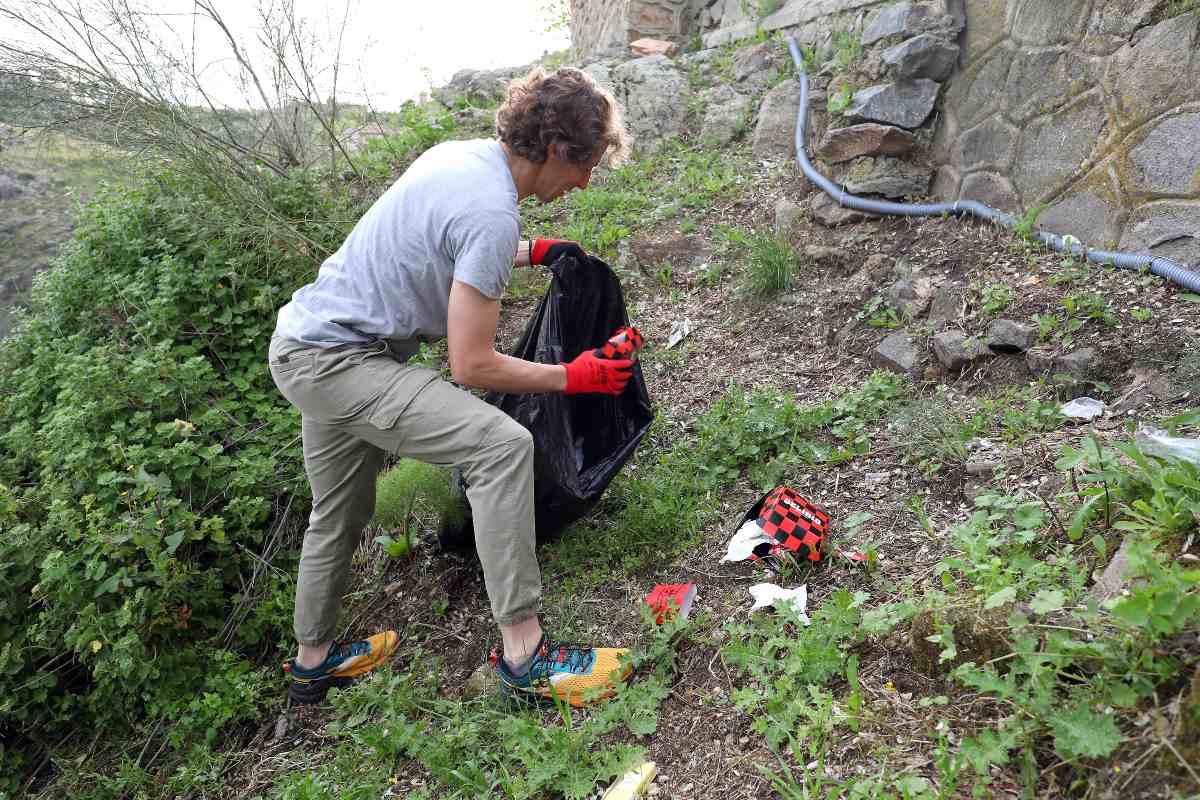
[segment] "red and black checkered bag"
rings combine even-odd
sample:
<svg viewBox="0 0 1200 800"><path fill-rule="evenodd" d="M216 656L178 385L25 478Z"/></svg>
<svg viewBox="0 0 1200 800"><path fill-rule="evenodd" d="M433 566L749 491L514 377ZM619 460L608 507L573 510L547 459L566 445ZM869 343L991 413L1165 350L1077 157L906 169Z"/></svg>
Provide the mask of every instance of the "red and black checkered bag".
<svg viewBox="0 0 1200 800"><path fill-rule="evenodd" d="M598 358L611 359L619 358L632 360L636 358L636 353L644 344L643 336L636 327L622 327L600 347L593 350L593 355Z"/></svg>
<svg viewBox="0 0 1200 800"><path fill-rule="evenodd" d="M806 499L790 487L780 486L771 490L754 504L743 518L742 523L753 521L775 542L762 544L755 548L750 560L761 560L767 565L773 567L775 562L783 558L821 562L828 549L829 515L820 507Z"/></svg>

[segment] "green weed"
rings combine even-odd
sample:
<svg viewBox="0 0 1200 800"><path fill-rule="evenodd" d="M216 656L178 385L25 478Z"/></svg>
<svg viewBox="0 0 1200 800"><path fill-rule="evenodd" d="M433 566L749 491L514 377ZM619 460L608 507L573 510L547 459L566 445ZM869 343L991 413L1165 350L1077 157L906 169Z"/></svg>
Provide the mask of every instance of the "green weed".
<svg viewBox="0 0 1200 800"><path fill-rule="evenodd" d="M1009 307L1013 299L1013 290L1005 284L999 283L991 283L982 287L980 291L981 299L981 307L984 313L993 316L999 314Z"/></svg>
<svg viewBox="0 0 1200 800"><path fill-rule="evenodd" d="M762 234L750 237L746 281L746 292L756 299L764 300L779 295L791 286L801 267L800 257L785 238Z"/></svg>
<svg viewBox="0 0 1200 800"><path fill-rule="evenodd" d="M1046 207L1046 204L1036 204L1025 212L1017 222L1013 229L1015 234L1025 241L1031 243L1037 241L1035 237L1035 232L1037 220Z"/></svg>
<svg viewBox="0 0 1200 800"><path fill-rule="evenodd" d="M955 410L942 396L928 399L915 400L904 406L894 416L892 426L897 439L903 442L902 449L908 462L914 464L928 477L948 468L961 468L968 456L967 442L987 431L989 425L985 415L977 412L967 415Z"/></svg>

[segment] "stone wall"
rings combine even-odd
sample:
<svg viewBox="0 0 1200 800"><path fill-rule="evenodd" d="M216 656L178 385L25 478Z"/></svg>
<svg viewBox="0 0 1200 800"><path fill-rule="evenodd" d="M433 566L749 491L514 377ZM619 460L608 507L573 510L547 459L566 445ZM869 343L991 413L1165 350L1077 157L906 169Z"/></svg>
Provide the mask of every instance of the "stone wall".
<svg viewBox="0 0 1200 800"><path fill-rule="evenodd" d="M1016 213L1045 203L1038 223L1052 231L1073 234L1089 245L1152 252L1193 264L1200 260L1200 10L1158 22L1155 0L965 0L968 25L962 41L961 69L945 96L933 156L940 166L933 190L942 197L976 199Z"/></svg>
<svg viewBox="0 0 1200 800"><path fill-rule="evenodd" d="M572 46L577 55L586 57L626 51L629 43L641 38L652 38L684 43L699 30L702 16L711 24L716 24L722 17L705 14L711 5L728 0L571 0L571 16ZM735 4L741 0L729 0ZM723 6L719 14L725 13Z"/></svg>
<svg viewBox="0 0 1200 800"><path fill-rule="evenodd" d="M1074 234L1087 245L1158 253L1190 263L1200 262L1200 10L1163 19L1162 0L790 0L767 16L757 12L769 7L756 0L573 0L581 21L600 10L620 16L608 41L618 47L644 35L684 42L699 33L706 49L730 45L762 31L786 33L807 44L828 43L835 29L862 35L882 18L905 19L904 7L956 20L949 32L960 51L952 72L942 83L935 113L925 125L933 133L931 146L906 158L920 160L937 169L930 192L944 199L976 199L1013 213L1044 205L1039 223L1052 231ZM910 26L868 48L868 61L883 47L895 48L921 31ZM865 68L868 78L905 81L890 62ZM577 47L595 40L591 33L576 29ZM814 108L814 134L821 128L820 108ZM819 85L813 99L824 101Z"/></svg>

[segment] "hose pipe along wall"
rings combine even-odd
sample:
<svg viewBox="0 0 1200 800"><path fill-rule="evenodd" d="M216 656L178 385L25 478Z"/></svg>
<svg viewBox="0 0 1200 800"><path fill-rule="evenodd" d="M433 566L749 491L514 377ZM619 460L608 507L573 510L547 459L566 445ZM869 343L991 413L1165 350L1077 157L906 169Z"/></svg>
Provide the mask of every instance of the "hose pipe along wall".
<svg viewBox="0 0 1200 800"><path fill-rule="evenodd" d="M788 37L787 44L797 70L800 87L800 102L795 135L796 158L805 176L841 206L855 210L881 215L919 216L970 215L1011 229L1015 228L1019 221L1015 216L989 207L975 200L920 204L901 203L861 197L847 192L818 171L810 161L806 151L806 132L809 97L809 82L800 48L793 37ZM1036 240L1058 252L1066 252L1093 263L1138 271L1145 269L1190 291L1200 293L1200 275L1183 264L1161 256L1101 250L1087 247L1074 237L1059 235L1045 231L1037 231L1033 235Z"/></svg>

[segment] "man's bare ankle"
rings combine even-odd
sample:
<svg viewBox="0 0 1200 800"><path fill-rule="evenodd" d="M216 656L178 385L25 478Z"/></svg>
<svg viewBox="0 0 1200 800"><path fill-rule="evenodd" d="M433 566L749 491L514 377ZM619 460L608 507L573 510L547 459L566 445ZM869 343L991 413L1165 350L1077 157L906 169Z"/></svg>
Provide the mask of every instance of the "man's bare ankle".
<svg viewBox="0 0 1200 800"><path fill-rule="evenodd" d="M295 662L300 669L310 670L320 666L326 660L331 642L324 643L326 644L316 646L300 645Z"/></svg>

